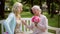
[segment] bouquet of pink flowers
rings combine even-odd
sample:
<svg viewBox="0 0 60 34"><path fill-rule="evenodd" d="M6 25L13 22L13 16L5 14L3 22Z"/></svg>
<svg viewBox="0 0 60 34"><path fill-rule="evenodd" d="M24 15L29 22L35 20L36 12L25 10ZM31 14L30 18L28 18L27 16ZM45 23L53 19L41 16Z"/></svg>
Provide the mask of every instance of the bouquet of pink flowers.
<svg viewBox="0 0 60 34"><path fill-rule="evenodd" d="M37 23L41 22L40 21L40 18L37 16L33 16L32 21L32 22Z"/></svg>

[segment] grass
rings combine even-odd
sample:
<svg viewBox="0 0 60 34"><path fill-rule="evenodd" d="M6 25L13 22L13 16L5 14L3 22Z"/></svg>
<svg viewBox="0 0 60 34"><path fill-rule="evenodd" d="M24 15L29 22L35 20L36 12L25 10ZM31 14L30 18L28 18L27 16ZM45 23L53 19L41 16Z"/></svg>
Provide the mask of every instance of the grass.
<svg viewBox="0 0 60 34"><path fill-rule="evenodd" d="M22 18L31 18L32 16L33 15L29 12L22 12L21 15Z"/></svg>

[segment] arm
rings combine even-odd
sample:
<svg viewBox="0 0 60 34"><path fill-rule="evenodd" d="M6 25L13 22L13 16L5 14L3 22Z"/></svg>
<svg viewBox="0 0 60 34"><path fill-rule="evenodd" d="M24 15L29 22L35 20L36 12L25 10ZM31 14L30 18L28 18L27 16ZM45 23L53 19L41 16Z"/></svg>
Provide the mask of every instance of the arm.
<svg viewBox="0 0 60 34"><path fill-rule="evenodd" d="M3 23L6 30L6 32L10 33L8 34L13 34L8 23L6 22Z"/></svg>
<svg viewBox="0 0 60 34"><path fill-rule="evenodd" d="M13 17L11 14L10 14L6 20L5 20L3 24L4 24L6 30L9 34L13 34L10 28L9 24L11 21Z"/></svg>
<svg viewBox="0 0 60 34"><path fill-rule="evenodd" d="M45 32L45 31L48 27L48 19L46 18L45 17L43 21L44 25L40 24L37 25L39 26L37 26L41 31Z"/></svg>
<svg viewBox="0 0 60 34"><path fill-rule="evenodd" d="M32 26L27 25L26 22L22 21L23 24L28 28L32 30L33 26L33 24L30 25Z"/></svg>
<svg viewBox="0 0 60 34"><path fill-rule="evenodd" d="M5 21L9 24L11 21L14 15L11 13L10 13L8 17Z"/></svg>

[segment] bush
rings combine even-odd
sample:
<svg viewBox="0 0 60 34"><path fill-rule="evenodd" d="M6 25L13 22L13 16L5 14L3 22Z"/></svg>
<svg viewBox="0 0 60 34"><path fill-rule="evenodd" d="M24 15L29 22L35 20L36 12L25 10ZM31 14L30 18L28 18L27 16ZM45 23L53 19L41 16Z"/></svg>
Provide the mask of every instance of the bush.
<svg viewBox="0 0 60 34"><path fill-rule="evenodd" d="M29 6L23 6L23 11L24 11L28 12L30 8Z"/></svg>

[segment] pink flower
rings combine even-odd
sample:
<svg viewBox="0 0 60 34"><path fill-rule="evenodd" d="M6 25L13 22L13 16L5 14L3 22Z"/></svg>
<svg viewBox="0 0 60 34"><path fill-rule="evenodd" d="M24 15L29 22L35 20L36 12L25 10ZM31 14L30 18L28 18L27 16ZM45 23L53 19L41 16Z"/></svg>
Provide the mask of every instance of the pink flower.
<svg viewBox="0 0 60 34"><path fill-rule="evenodd" d="M37 16L33 16L32 21L33 22L39 23L40 22L40 18Z"/></svg>

